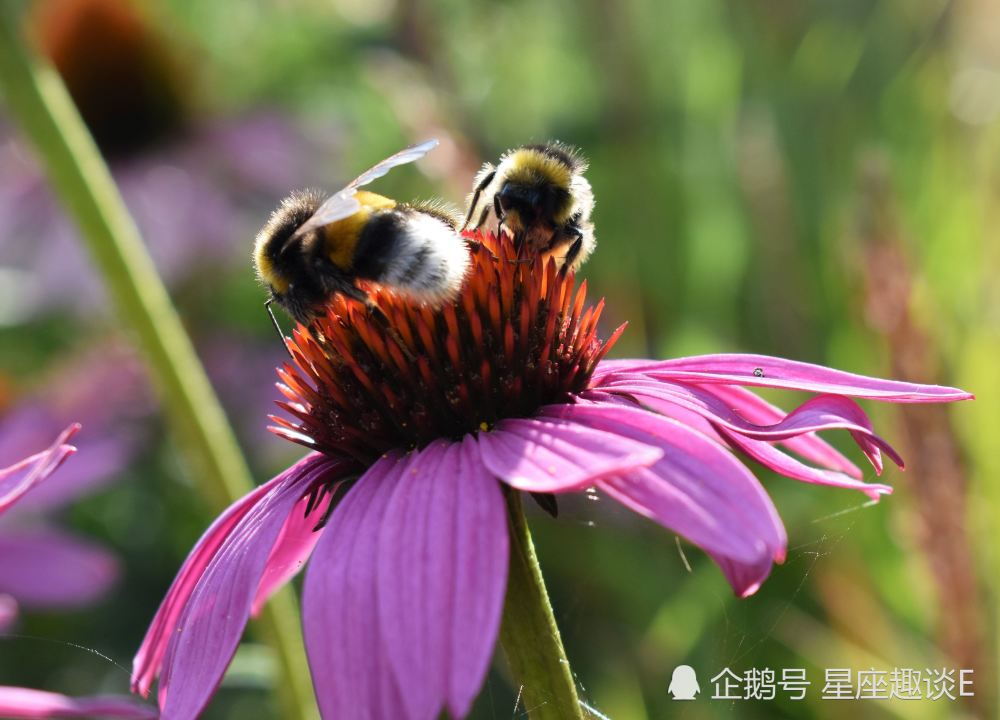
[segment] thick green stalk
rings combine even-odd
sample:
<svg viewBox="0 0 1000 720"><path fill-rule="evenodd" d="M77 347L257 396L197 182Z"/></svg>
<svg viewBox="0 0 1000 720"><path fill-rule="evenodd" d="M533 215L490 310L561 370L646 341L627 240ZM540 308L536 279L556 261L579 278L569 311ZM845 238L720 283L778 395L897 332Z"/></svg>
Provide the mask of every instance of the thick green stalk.
<svg viewBox="0 0 1000 720"><path fill-rule="evenodd" d="M150 373L157 386L173 432L201 491L216 512L247 492L254 486L251 475L215 394L103 160L57 73L48 64L33 56L22 38L16 2L1 2L0 7L0 84L10 113L33 143L51 184L75 222L118 313L144 353ZM274 648L284 677L278 681L286 704L284 717L305 718L317 716L307 670L295 603L290 595L276 596L262 616L264 633Z"/></svg>
<svg viewBox="0 0 1000 720"><path fill-rule="evenodd" d="M500 639L509 666L519 690L521 706L533 720L568 720L585 718L577 693L570 666L565 653L521 504L520 492L506 491L510 537L510 561L507 590Z"/></svg>

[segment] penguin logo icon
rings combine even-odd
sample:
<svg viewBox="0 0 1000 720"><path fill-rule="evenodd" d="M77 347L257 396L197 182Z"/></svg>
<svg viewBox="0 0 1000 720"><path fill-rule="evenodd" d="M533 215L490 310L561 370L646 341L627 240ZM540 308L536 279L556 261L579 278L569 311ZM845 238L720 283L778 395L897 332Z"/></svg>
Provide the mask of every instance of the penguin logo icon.
<svg viewBox="0 0 1000 720"><path fill-rule="evenodd" d="M674 669L668 691L673 700L694 700L696 694L701 692L695 671L691 666L685 665L679 665Z"/></svg>

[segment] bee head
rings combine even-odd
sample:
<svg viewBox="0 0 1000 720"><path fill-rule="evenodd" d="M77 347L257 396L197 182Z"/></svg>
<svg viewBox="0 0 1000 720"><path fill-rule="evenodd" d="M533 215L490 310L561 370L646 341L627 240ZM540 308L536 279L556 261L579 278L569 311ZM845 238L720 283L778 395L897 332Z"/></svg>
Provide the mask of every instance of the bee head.
<svg viewBox="0 0 1000 720"><path fill-rule="evenodd" d="M301 238L291 238L296 230L310 218L323 201L323 195L314 191L301 191L292 194L281 203L258 234L255 243L254 258L257 274L261 282L268 287L273 297L280 302L295 280L302 261L300 250Z"/></svg>
<svg viewBox="0 0 1000 720"><path fill-rule="evenodd" d="M572 210L572 199L571 188L574 176L583 170L583 162L572 149L557 143L548 144L523 146L508 155L504 162L506 166L505 181L498 192L497 199L505 213L524 224L547 223L564 223Z"/></svg>

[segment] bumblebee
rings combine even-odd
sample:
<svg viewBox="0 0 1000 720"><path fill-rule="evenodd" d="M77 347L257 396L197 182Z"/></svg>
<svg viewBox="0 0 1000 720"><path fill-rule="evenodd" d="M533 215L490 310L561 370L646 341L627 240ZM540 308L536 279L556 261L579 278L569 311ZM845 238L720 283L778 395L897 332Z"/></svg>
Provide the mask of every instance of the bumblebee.
<svg viewBox="0 0 1000 720"><path fill-rule="evenodd" d="M462 230L486 227L498 233L504 228L513 238L516 245L530 253L553 253L562 269L576 270L592 252L596 244L593 226L590 219L594 204L593 191L583 175L587 167L586 162L575 149L558 142L526 145L505 153L496 167L487 162L477 175Z"/></svg>
<svg viewBox="0 0 1000 720"><path fill-rule="evenodd" d="M307 325L333 294L341 293L373 307L366 293L355 284L357 280L373 281L416 301L437 305L453 297L460 288L469 263L468 247L457 231L458 220L442 205L432 203L404 204L359 188L386 174L393 167L416 161L439 143L435 139L405 149L380 162L328 199L313 191L296 192L282 202L255 239L254 259L257 275L270 292L268 303L277 302L297 321Z"/></svg>

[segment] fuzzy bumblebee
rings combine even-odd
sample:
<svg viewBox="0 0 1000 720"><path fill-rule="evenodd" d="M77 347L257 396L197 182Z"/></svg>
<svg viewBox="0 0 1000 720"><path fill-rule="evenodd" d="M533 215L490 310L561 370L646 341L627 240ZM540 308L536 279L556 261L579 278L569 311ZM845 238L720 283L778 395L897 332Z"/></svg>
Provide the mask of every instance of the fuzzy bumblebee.
<svg viewBox="0 0 1000 720"><path fill-rule="evenodd" d="M438 144L435 139L405 149L377 164L326 200L321 194L309 191L294 193L281 204L255 239L254 260L258 277L270 292L270 300L279 303L297 322L308 323L334 295L341 294L369 304L367 293L358 286L356 281L370 281L394 291L412 301L438 305L457 295L469 265L468 246L457 230L457 219L444 205L433 203L406 204L359 188L386 174L391 168L417 160Z"/></svg>
<svg viewBox="0 0 1000 720"><path fill-rule="evenodd" d="M506 231L513 237L516 245L533 254L552 254L560 267L575 270L590 256L596 244L591 216L594 205L593 190L583 174L588 164L574 148L555 141L542 144L526 145L504 153L497 167L487 162L477 176L462 229L487 231L496 234Z"/></svg>

